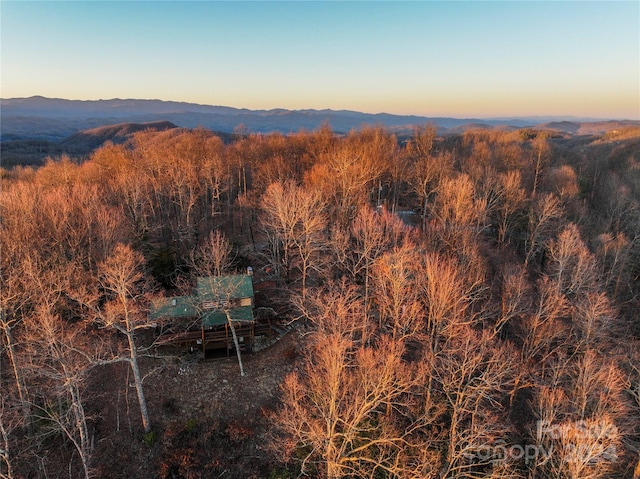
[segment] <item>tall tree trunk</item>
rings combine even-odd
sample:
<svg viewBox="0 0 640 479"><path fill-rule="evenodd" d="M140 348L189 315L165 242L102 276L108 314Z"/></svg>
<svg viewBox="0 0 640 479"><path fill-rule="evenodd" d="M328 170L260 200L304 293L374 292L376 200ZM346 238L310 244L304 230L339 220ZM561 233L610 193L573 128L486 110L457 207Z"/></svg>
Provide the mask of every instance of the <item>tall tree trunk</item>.
<svg viewBox="0 0 640 479"><path fill-rule="evenodd" d="M1 472L3 468L1 464L4 463L4 470L8 479L14 477L12 467L10 451L9 435L10 433L3 420L2 415L4 411L4 403L0 397L0 476L3 477Z"/></svg>
<svg viewBox="0 0 640 479"><path fill-rule="evenodd" d="M26 388L22 376L20 369L18 366L15 353L12 329L8 324L3 324L3 329L5 341L5 349L8 358L11 364L20 403L20 406L23 411L24 418L28 421L30 415L30 411Z"/></svg>
<svg viewBox="0 0 640 479"><path fill-rule="evenodd" d="M538 152L537 157L535 164L534 179L533 187L531 196L532 198L536 196L537 191L540 179L542 168L542 151L541 148Z"/></svg>
<svg viewBox="0 0 640 479"><path fill-rule="evenodd" d="M127 334L129 344L130 354L130 359L129 361L133 375L141 414L142 421L145 433L151 432L151 426L144 393L142 381L142 378L138 364L137 351L133 337L133 332Z"/></svg>
<svg viewBox="0 0 640 479"><path fill-rule="evenodd" d="M238 361L241 375L243 378L246 374L244 370L241 355L239 342L237 336L233 322L228 312L225 311L234 342L235 347Z"/></svg>
<svg viewBox="0 0 640 479"><path fill-rule="evenodd" d="M76 428L79 435L80 442L79 444L74 440L79 455L81 460L85 479L90 479L90 461L93 447L92 446L88 431L85 412L81 400L80 393L76 385L69 385L68 389L72 400L71 409L72 407Z"/></svg>

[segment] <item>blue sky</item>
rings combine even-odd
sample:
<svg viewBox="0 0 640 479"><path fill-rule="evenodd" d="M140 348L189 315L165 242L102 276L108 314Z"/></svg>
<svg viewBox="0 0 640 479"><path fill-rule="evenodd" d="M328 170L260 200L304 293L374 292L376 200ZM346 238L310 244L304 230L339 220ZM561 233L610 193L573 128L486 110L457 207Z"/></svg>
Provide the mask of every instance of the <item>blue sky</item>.
<svg viewBox="0 0 640 479"><path fill-rule="evenodd" d="M640 119L640 1L545 1L281 2L145 1L99 2L95 1L43 2L1 0L0 9L1 20L0 97L5 98L39 95L74 99L153 98L258 109L283 108L325 108L433 116L492 117L544 115Z"/></svg>

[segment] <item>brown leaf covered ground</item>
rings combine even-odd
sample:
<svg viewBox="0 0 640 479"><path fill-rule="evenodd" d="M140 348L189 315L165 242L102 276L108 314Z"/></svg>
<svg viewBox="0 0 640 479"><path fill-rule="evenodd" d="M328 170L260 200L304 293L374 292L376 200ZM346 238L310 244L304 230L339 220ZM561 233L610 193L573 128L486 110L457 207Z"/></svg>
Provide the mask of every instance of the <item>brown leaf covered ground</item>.
<svg viewBox="0 0 640 479"><path fill-rule="evenodd" d="M137 402L132 386L128 392L122 380L126 375L126 368L109 366L97 371L93 378L97 391L107 391L97 403L102 406L97 423L97 436L101 438L94 463L100 477L125 478L148 478L215 477L234 478L267 477L279 467L269 448L269 414L279 403L280 385L287 373L296 368L299 334L293 330L269 348L243 357L247 375L241 378L235 357L202 360L201 356L187 355L180 358L146 359L142 365L146 376L144 385L153 426L152 436L144 437L136 410ZM127 420L127 407L131 408L131 418Z"/></svg>

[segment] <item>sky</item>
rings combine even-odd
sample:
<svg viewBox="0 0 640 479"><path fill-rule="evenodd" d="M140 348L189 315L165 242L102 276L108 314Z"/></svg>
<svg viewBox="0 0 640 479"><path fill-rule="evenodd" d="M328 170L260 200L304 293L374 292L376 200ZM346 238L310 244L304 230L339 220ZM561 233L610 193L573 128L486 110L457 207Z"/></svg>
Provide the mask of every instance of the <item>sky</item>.
<svg viewBox="0 0 640 479"><path fill-rule="evenodd" d="M256 109L345 109L365 112L484 118L543 116L640 119L640 1L359 1L353 2L321 1L250 2L246 1L0 1L0 98L39 96L87 100L120 98L157 99Z"/></svg>

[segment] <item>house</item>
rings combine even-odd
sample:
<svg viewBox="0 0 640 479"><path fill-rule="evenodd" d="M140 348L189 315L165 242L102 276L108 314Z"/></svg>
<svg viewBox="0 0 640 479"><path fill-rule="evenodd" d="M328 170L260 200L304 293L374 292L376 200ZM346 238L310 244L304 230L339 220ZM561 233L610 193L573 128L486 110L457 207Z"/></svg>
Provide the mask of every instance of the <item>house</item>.
<svg viewBox="0 0 640 479"><path fill-rule="evenodd" d="M254 305L255 305L252 275L248 274L202 277L197 278L197 284L193 295L159 298L151 304L150 319L155 322L170 322L182 329L182 331L164 335L157 341L158 345L194 350L199 349L206 355L207 351L215 349L226 349L228 355L234 347L231 328L234 328L241 348L253 349L255 334Z"/></svg>

